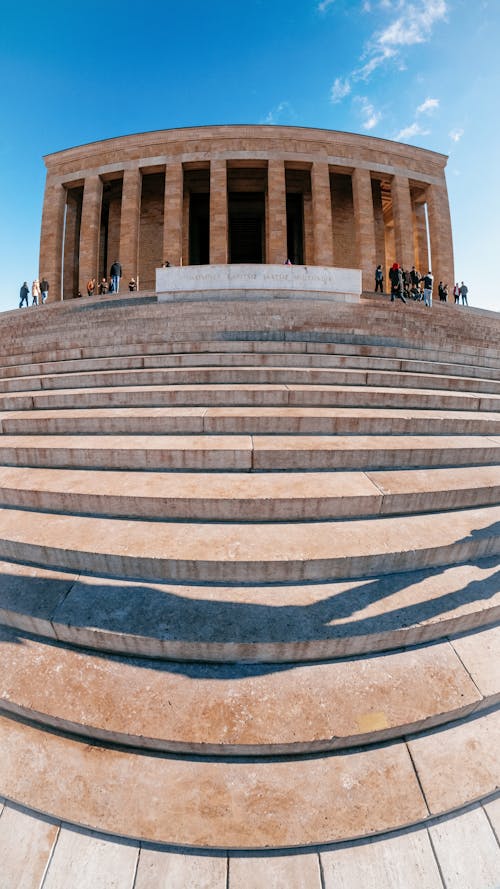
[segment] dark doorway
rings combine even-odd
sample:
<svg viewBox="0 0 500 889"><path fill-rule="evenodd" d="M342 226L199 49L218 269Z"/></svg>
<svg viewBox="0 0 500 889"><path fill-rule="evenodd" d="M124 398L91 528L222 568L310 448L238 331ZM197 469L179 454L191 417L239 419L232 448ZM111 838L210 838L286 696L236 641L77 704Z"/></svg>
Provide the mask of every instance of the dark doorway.
<svg viewBox="0 0 500 889"><path fill-rule="evenodd" d="M287 194L286 199L287 231L287 247L288 257L292 263L300 265L304 264L303 229L303 198L302 194Z"/></svg>
<svg viewBox="0 0 500 889"><path fill-rule="evenodd" d="M229 226L229 263L263 263L264 259L265 229L265 193L248 193L229 193L228 204Z"/></svg>
<svg viewBox="0 0 500 889"><path fill-rule="evenodd" d="M190 265L209 264L209 194L204 193L200 194L191 193L189 207L189 261Z"/></svg>

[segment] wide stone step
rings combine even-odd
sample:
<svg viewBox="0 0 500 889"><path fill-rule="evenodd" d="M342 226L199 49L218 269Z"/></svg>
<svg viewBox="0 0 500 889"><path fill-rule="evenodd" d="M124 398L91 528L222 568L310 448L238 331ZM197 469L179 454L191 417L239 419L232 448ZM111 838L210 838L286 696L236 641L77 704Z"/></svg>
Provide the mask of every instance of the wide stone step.
<svg viewBox="0 0 500 889"><path fill-rule="evenodd" d="M446 565L500 554L500 506L468 510L407 516L403 522L397 517L330 521L263 524L168 522L77 516L0 508L0 557L54 567L134 578L169 580L185 583L292 583L358 577Z"/></svg>
<svg viewBox="0 0 500 889"><path fill-rule="evenodd" d="M21 467L0 467L0 505L57 512L82 513L148 518L232 521L282 521L419 512L480 506L500 503L500 465L442 469L358 472L256 473L203 473L120 471L96 471Z"/></svg>
<svg viewBox="0 0 500 889"><path fill-rule="evenodd" d="M249 849L292 847L335 842L379 833L424 821L438 814L447 813L496 791L500 781L497 751L500 743L500 713L488 712L480 716L470 717L444 729L434 729L404 741L386 743L363 750L346 751L309 757L230 761L134 752L91 744L40 729L11 718L0 717L0 793L8 799L68 822L116 835L182 846ZM130 806L130 787L134 789L134 805Z"/></svg>
<svg viewBox="0 0 500 889"><path fill-rule="evenodd" d="M500 384L497 380L462 377L432 373L412 373L397 371L315 367L281 366L254 367L247 364L230 366L146 367L106 369L93 368L86 371L79 371L29 375L0 379L0 391L5 392L113 387L181 385L234 384L274 384L328 386L379 387L456 391L461 394L468 393L479 399L484 393L500 396Z"/></svg>
<svg viewBox="0 0 500 889"><path fill-rule="evenodd" d="M25 410L0 411L0 429L4 436L41 434L58 435L104 434L108 435L156 435L205 433L210 434L262 435L323 436L316 442L311 442L309 449L325 444L330 449L345 446L338 436L354 435L360 448L367 448L362 436L384 436L388 448L392 448L391 439L396 436L433 436L439 439L429 444L437 446L440 439L447 447L462 447L461 443L453 445L456 436L489 435L483 442L486 447L494 448L494 436L500 437L500 414L489 412L368 408L235 406L215 407L192 406L158 407L62 407L58 409L31 410L28 404ZM283 447L296 447L300 451L300 441L294 440ZM374 438L372 444L375 449L379 446Z"/></svg>
<svg viewBox="0 0 500 889"><path fill-rule="evenodd" d="M407 388L387 387L283 384L216 383L210 384L100 387L47 390L30 390L18 392L0 393L0 410L16 410L73 407L107 407L188 405L199 406L243 406L247 405L280 406L300 406L396 408L496 412L500 415L500 396L451 392L444 390L422 390Z"/></svg>
<svg viewBox="0 0 500 889"><path fill-rule="evenodd" d="M110 743L126 744L138 748L205 755L268 755L310 753L376 743L446 723L500 702L500 627L457 640L458 653L450 642L370 657L326 663L257 666L201 664L120 659L66 648L20 635L18 631L0 628L0 711L19 715L41 724Z"/></svg>
<svg viewBox="0 0 500 889"><path fill-rule="evenodd" d="M290 348L287 352L278 349L281 344L276 344L274 351L240 351L241 347L252 345L245 343L234 343L234 352L227 349L232 343L187 343L176 346L178 352L173 352L171 344L165 344L164 351L148 352L148 344L144 344L144 350L139 353L127 346L122 347L123 354L105 357L94 355L82 356L89 351L84 349L74 358L61 356L59 360L33 363L31 355L26 363L2 367L2 379L10 379L19 377L144 368L168 368L263 367L339 368L383 372L399 372L410 375L440 376L454 378L459 389L462 378L466 378L468 387L472 387L472 381L477 380L481 387L485 382L497 386L498 370L466 364L369 355L315 352L311 350L300 352L292 347L300 344L289 344Z"/></svg>
<svg viewBox="0 0 500 889"><path fill-rule="evenodd" d="M110 578L47 569L17 562L0 562L0 622L19 630L75 645L134 656L189 661L276 663L326 660L419 644L494 624L500 617L500 576L498 556L476 562L360 579L296 585L216 585L182 585Z"/></svg>
<svg viewBox="0 0 500 889"><path fill-rule="evenodd" d="M242 416L214 416L213 434L137 435L109 435L3 435L0 439L0 462L12 466L80 469L89 468L131 470L248 471L339 470L400 468L424 466L431 467L495 464L500 461L500 432L497 439L485 436L415 435L253 435L236 434L236 428L243 426ZM201 418L187 415L177 419L181 424L196 425ZM221 434L220 425L235 426L234 434ZM262 425L270 425L268 419L261 418ZM210 419L206 417L204 423L211 426ZM380 419L374 426L384 425Z"/></svg>

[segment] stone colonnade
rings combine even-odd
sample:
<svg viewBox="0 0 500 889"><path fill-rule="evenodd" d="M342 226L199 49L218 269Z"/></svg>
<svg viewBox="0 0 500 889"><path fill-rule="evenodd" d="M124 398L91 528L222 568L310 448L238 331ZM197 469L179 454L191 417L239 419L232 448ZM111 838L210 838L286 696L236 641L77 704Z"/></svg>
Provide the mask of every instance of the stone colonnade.
<svg viewBox="0 0 500 889"><path fill-rule="evenodd" d="M268 156L216 151L197 161L166 157L163 163L146 158L111 164L65 172L52 167L51 161L76 150L70 150L47 158L48 173L42 220L40 274L49 277L51 300L86 292L86 279L108 273L110 263L119 258L126 278L141 276L140 286L152 286L155 268L167 257L172 265L247 261L281 263L292 253L291 259L299 264L362 268L364 289L373 289L374 267L381 262L386 272L395 259L406 268L416 265L424 273L431 261L436 280L453 283L453 256L450 217L443 162L439 175L377 164L331 161L329 157L270 151Z"/></svg>

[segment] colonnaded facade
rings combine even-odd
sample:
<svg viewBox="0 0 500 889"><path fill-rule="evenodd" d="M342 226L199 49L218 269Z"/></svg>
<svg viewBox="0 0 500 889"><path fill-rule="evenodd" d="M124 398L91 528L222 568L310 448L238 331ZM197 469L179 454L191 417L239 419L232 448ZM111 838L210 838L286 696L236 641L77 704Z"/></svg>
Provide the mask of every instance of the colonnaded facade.
<svg viewBox="0 0 500 889"><path fill-rule="evenodd" d="M46 155L47 176L41 229L40 274L50 279L50 300L66 299L85 292L88 278L106 276L114 259L121 262L125 279L138 278L140 290L154 288L156 268L167 258L172 265L243 263L283 263L287 257L295 264L361 268L364 289L373 289L374 267L380 262L386 271L395 259L407 269L414 265L423 273L431 266L436 279L451 284L454 279L451 225L445 173L447 158L442 154L373 137L318 129L261 125L235 125L185 128L118 137Z"/></svg>

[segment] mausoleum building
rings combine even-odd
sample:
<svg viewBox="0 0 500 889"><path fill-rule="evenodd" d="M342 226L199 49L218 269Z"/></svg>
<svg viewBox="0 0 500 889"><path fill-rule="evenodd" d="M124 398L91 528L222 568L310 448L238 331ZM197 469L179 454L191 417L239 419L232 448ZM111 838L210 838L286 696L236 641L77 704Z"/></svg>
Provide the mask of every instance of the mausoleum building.
<svg viewBox="0 0 500 889"><path fill-rule="evenodd" d="M432 265L436 280L454 281L451 225L445 175L446 155L373 137L311 128L258 125L234 125L184 128L119 137L60 151L46 156L47 175L41 234L40 273L50 279L50 300L67 299L84 292L87 279L105 277L113 260L120 259L125 277L138 279L140 289L154 288L155 270L167 259L173 266L236 263L283 263L288 258L295 264L362 269L364 289L373 289L373 270L379 262L386 270L395 259L406 268L416 267L423 273Z"/></svg>

